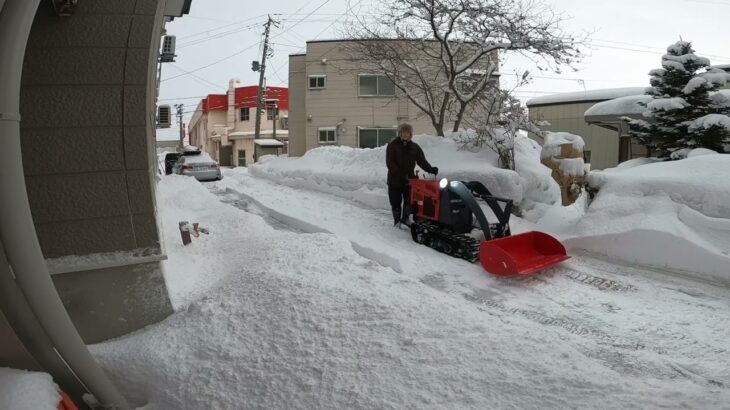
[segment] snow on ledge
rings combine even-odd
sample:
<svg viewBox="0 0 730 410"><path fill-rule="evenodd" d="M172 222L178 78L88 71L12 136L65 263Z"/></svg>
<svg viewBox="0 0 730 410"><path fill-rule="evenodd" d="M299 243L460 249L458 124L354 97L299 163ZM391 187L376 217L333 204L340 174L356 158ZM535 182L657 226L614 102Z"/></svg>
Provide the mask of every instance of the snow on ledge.
<svg viewBox="0 0 730 410"><path fill-rule="evenodd" d="M571 144L575 150L582 151L585 145L584 140L580 136L566 132L546 132L544 142L540 156L540 160L559 156L561 152L561 146L565 144Z"/></svg>
<svg viewBox="0 0 730 410"><path fill-rule="evenodd" d="M160 248L141 248L133 250L82 255L71 255L55 258L48 258L45 260L50 274L58 274L116 267L141 264L144 263L166 260L167 256L162 252Z"/></svg>

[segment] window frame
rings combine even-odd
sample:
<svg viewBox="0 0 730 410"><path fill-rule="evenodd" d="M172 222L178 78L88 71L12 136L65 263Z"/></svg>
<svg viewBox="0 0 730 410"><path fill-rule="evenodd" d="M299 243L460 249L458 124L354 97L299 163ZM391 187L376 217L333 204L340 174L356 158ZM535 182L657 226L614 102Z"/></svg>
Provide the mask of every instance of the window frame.
<svg viewBox="0 0 730 410"><path fill-rule="evenodd" d="M319 127L317 128L318 138L318 143L324 145L337 144L337 127ZM328 133L328 135L331 131L333 136L333 141L329 141L327 136L323 142L322 138L322 134L320 134L324 131Z"/></svg>
<svg viewBox="0 0 730 410"><path fill-rule="evenodd" d="M375 148L383 146L388 144L397 134L397 127L363 127L357 126L357 147L362 149L367 148ZM362 147L361 144L360 134L362 130L376 130L377 134L376 135L376 139L377 147ZM395 134L394 136L389 138L384 144L380 144L381 140L380 131L383 130L392 130Z"/></svg>
<svg viewBox="0 0 730 410"><path fill-rule="evenodd" d="M275 121L279 115L279 109L278 107L276 108L266 108L266 115L267 121ZM270 113L274 112L273 116L270 116Z"/></svg>
<svg viewBox="0 0 730 410"><path fill-rule="evenodd" d="M239 111L239 121L243 121L247 122L250 121L250 107L241 107ZM244 109L246 114L245 117L246 117L244 120Z"/></svg>
<svg viewBox="0 0 730 410"><path fill-rule="evenodd" d="M326 77L328 76L325 74L314 74L308 76L308 89L313 90L326 89L327 81ZM312 82L311 84L312 79L316 79L317 80L322 79L322 87L315 83L315 87L312 87Z"/></svg>
<svg viewBox="0 0 730 410"><path fill-rule="evenodd" d="M390 81L386 75L382 74L359 73L358 76L358 97L395 97L397 92L394 83L393 86L393 94L379 94L380 86L380 79L383 78L387 79ZM361 79L364 77L376 77L376 94L362 94Z"/></svg>

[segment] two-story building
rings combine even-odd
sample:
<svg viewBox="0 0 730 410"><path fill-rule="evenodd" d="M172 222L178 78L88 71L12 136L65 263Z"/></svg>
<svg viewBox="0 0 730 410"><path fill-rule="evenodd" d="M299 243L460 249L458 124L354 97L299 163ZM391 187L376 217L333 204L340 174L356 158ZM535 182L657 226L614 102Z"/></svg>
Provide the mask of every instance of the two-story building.
<svg viewBox="0 0 730 410"><path fill-rule="evenodd" d="M285 152L288 139L288 108L289 104L288 89L284 87L266 87L264 92L265 108L261 114L260 141L255 140L256 102L258 95L258 86L238 87L238 79L230 79L227 94L211 94L200 101L191 119L189 126L190 144L200 147L224 166L244 166L254 163L259 156L272 152L272 147Z"/></svg>
<svg viewBox="0 0 730 410"><path fill-rule="evenodd" d="M436 134L435 130L429 118L406 97L396 87L381 71L364 69L365 56L358 56L350 40L320 40L306 42L306 53L289 55L289 155L300 156L312 148L329 145L340 145L364 148L372 148L387 144L395 137L398 125L405 122L413 124L415 134ZM454 124L447 121L446 129L450 129ZM494 82L499 76L494 74Z"/></svg>

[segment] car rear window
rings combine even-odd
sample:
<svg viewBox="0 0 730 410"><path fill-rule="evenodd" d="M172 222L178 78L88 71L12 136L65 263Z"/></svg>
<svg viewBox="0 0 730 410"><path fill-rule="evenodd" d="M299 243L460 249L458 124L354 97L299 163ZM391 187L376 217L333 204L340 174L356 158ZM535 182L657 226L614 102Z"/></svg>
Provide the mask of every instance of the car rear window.
<svg viewBox="0 0 730 410"><path fill-rule="evenodd" d="M209 156L209 154L202 152L204 153L202 153L198 155L188 155L184 156L184 162L187 163L212 163L217 162Z"/></svg>

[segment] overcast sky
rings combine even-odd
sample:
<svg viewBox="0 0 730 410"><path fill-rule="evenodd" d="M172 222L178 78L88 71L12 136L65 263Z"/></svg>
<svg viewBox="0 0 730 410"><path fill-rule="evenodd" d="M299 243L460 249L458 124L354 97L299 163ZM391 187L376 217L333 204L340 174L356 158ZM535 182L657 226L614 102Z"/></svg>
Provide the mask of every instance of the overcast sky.
<svg viewBox="0 0 730 410"><path fill-rule="evenodd" d="M648 70L660 67L660 59L667 46L680 38L691 41L698 55L708 57L713 64L730 64L727 26L730 13L730 0L543 0L567 19L562 24L566 31L579 34L589 33L590 42L577 72L567 69L565 73L539 72L526 58L506 56L501 71L506 74L527 69L533 73L533 82L517 91L522 100L554 93L621 87L648 86ZM258 73L251 71L251 61L261 59L264 24L268 14L280 22L278 27L272 27L271 39L275 54L267 65L267 86L286 86L288 77L288 54L304 51L306 40L338 38L348 14L348 0L193 0L190 14L167 24L168 34L177 36L177 62L163 64L159 104L184 104L186 123L201 98L210 93L225 93L229 78L239 78L243 85L258 85ZM372 0L349 0L352 9L377 19L371 4ZM175 128L158 131L158 137L167 138L177 135Z"/></svg>

